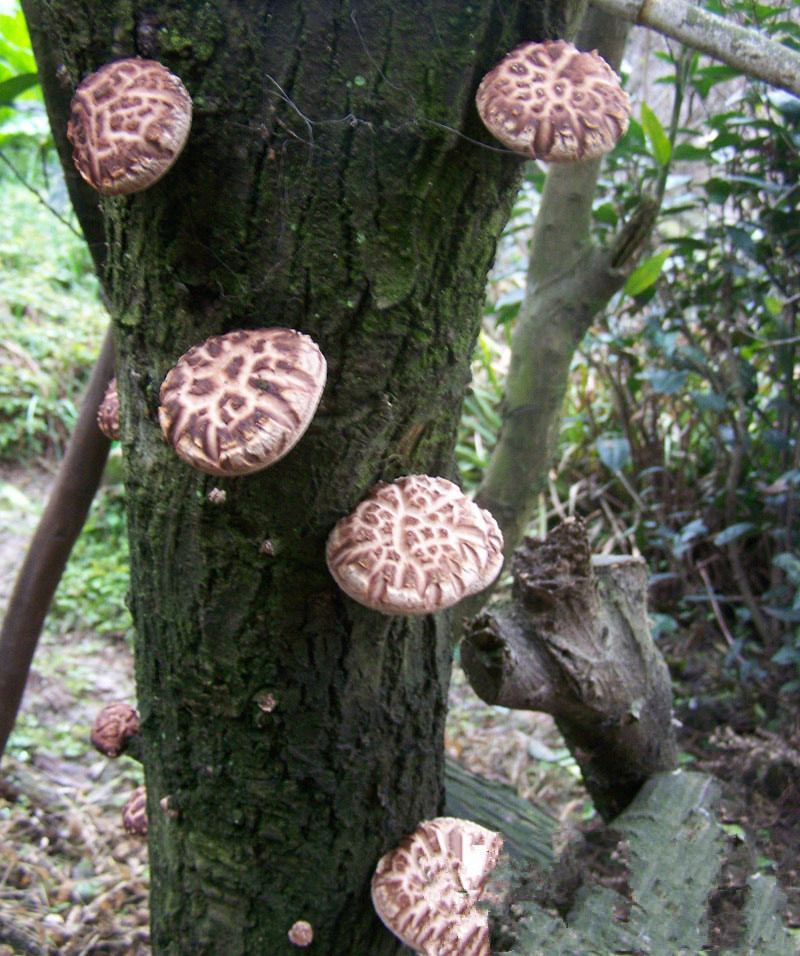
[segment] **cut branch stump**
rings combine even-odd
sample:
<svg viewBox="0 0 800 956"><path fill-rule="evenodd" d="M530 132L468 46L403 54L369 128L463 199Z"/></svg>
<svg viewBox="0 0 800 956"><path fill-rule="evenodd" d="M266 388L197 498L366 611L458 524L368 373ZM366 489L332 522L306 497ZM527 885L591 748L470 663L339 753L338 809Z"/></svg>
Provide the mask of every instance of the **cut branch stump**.
<svg viewBox="0 0 800 956"><path fill-rule="evenodd" d="M592 558L583 524L571 520L556 528L544 542L527 537L515 552L512 564L514 582L510 604L481 614L468 625L460 659L473 688L487 703L551 713L579 765L598 812L607 820L621 812L652 773L674 769L677 760L669 672L652 640L646 606L647 572L644 561L633 557Z"/></svg>

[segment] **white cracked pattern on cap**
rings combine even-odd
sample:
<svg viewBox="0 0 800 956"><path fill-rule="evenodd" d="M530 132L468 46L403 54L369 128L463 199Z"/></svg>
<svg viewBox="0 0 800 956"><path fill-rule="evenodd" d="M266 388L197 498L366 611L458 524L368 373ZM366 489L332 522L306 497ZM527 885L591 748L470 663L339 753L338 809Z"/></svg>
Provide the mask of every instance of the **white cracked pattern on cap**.
<svg viewBox="0 0 800 956"><path fill-rule="evenodd" d="M374 486L352 513L338 522L327 540L326 557L331 574L344 592L363 605L390 614L406 615L432 613L453 605L468 595L479 592L496 578L503 564L503 540L499 527L491 514L470 501L454 483L439 477L412 475Z"/></svg>
<svg viewBox="0 0 800 956"><path fill-rule="evenodd" d="M288 453L305 433L320 401L326 378L326 362L318 346L308 335L289 329L274 328L254 330L239 330L211 337L186 352L166 376L160 390L159 419L163 433L183 461L214 476L232 476L252 473L270 465Z"/></svg>
<svg viewBox="0 0 800 956"><path fill-rule="evenodd" d="M483 78L476 95L477 110L488 130L508 148L547 162L565 162L595 158L611 150L627 129L631 110L629 96L622 90L618 76L596 51L582 52L563 39L518 45Z"/></svg>
<svg viewBox="0 0 800 956"><path fill-rule="evenodd" d="M174 163L186 143L192 119L192 101L181 80L158 61L130 58L109 63L85 78L79 85L73 97L67 135L73 146L73 157L77 170L88 183L104 195L127 195L147 188L163 176Z"/></svg>
<svg viewBox="0 0 800 956"><path fill-rule="evenodd" d="M422 823L395 848L381 858L372 880L372 899L376 912L390 931L423 956L490 956L487 915L477 908L488 877L498 860L503 844L501 835L470 821L447 817L439 817Z"/></svg>

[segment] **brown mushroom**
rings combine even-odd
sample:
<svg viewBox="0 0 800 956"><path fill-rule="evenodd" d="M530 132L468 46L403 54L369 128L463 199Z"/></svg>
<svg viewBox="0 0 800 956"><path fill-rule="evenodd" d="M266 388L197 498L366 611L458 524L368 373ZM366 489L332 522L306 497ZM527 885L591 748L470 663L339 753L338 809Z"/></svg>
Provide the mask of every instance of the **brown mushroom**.
<svg viewBox="0 0 800 956"><path fill-rule="evenodd" d="M477 908L488 877L498 860L503 844L501 835L469 821L446 817L439 817L422 823L395 848L381 858L372 879L372 897L375 910L388 929L422 956L489 956L489 932L487 915Z"/></svg>
<svg viewBox="0 0 800 956"><path fill-rule="evenodd" d="M148 820L146 806L146 789L144 785L140 785L133 792L124 806L122 812L122 821L127 834L143 838L147 836L148 828Z"/></svg>
<svg viewBox="0 0 800 956"><path fill-rule="evenodd" d="M215 476L246 475L270 465L288 453L305 432L318 406L326 381L326 361L311 337L290 329L272 328L255 330L240 330L214 336L187 351L165 378L160 391L159 419L164 434L182 461Z"/></svg>
<svg viewBox="0 0 800 956"><path fill-rule="evenodd" d="M108 64L88 76L79 84L72 101L67 133L74 149L74 162L81 176L103 195L126 195L146 189L162 177L176 161L187 140L192 118L191 98L180 79L157 61L131 57Z"/></svg>
<svg viewBox="0 0 800 956"><path fill-rule="evenodd" d="M114 702L103 707L98 713L94 719L91 730L91 742L96 749L107 757L115 758L125 751L131 740L138 737L140 729L137 711L129 704L125 702Z"/></svg>
<svg viewBox="0 0 800 956"><path fill-rule="evenodd" d="M116 378L112 378L107 386L104 396L97 413L97 425L101 432L111 441L119 440L119 402Z"/></svg>
<svg viewBox="0 0 800 956"><path fill-rule="evenodd" d="M331 574L344 592L363 605L390 614L406 615L432 613L451 606L466 596L481 591L496 578L503 564L503 538L494 518L467 498L455 484L441 477L412 475L374 486L352 514L338 522L327 540L326 557Z"/></svg>
<svg viewBox="0 0 800 956"><path fill-rule="evenodd" d="M628 95L622 90L618 76L596 51L582 52L565 40L549 40L539 43L524 43L515 48L485 76L477 91L476 104L481 118L489 131L508 148L547 162L565 162L595 158L612 149L627 129L631 110Z"/></svg>

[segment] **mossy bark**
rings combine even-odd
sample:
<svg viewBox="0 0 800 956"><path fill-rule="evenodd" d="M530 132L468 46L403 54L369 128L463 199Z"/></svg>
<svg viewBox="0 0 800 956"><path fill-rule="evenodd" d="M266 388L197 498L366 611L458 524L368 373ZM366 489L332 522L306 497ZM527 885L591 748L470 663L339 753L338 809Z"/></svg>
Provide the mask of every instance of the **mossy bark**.
<svg viewBox="0 0 800 956"><path fill-rule="evenodd" d="M383 617L356 606L337 591L324 565L324 537L374 481L414 472L451 475L454 436L481 310L486 272L517 185L519 160L491 147L471 103L485 68L521 39L563 33L567 2L411 2L160 2L37 0L29 4L40 25L35 41L69 87L107 60L136 54L159 59L181 76L195 102L189 146L168 176L142 196L101 201L109 246L106 282L113 305L131 543L131 606L137 630L137 677L150 821L153 953L276 954L293 952L286 931L300 917L313 923L316 953L380 956L400 950L371 912L368 881L378 857L419 821L443 808L443 727L451 651L446 618L411 620ZM288 457L264 473L238 480L213 480L176 461L157 425L158 389L165 373L185 349L212 333L274 324L310 333L326 355L330 375L320 411L306 436ZM207 499L214 484L228 493L223 505Z"/></svg>

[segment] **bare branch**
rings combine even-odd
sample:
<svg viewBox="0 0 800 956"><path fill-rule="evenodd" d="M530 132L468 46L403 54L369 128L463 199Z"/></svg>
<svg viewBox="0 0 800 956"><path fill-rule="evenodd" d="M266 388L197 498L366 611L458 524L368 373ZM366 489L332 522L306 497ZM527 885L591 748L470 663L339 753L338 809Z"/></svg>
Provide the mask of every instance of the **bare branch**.
<svg viewBox="0 0 800 956"><path fill-rule="evenodd" d="M800 54L768 37L762 32L743 27L685 0L594 0L597 6L610 13L652 29L723 62L754 78L762 80L774 86L800 96Z"/></svg>

